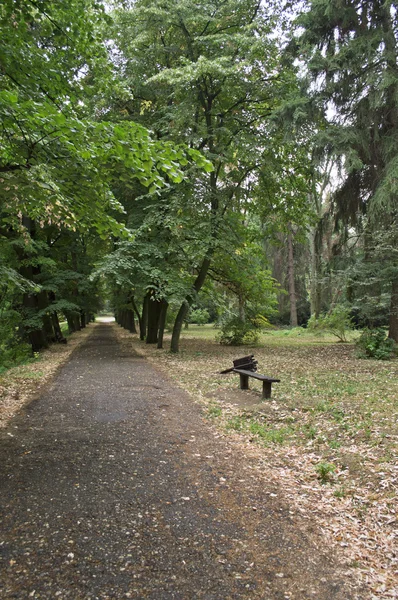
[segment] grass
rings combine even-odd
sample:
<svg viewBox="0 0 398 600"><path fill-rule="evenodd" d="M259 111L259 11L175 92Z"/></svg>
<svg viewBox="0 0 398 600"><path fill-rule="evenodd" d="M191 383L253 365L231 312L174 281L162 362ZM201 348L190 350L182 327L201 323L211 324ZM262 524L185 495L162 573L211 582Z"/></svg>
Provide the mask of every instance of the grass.
<svg viewBox="0 0 398 600"><path fill-rule="evenodd" d="M209 417L227 431L235 431L263 446L278 445L316 454L321 464L333 463L346 472L345 477L350 479L347 489L373 478L378 479L377 474L396 452L398 403L398 360L385 362L357 359L353 343L338 343L332 335L320 337L300 328L289 330L270 330L262 334L257 346L230 347L217 344L215 338L217 331L212 325L191 325L182 333L181 352L178 356L141 344L142 351L176 377L181 385L206 404ZM236 375L220 375L219 371L232 365L232 359L253 353L258 361L258 372L281 378L281 383L274 384L272 400L261 402L261 382L250 381L251 391L238 391L239 380ZM244 398L255 406L251 412L242 404ZM361 454L372 458L366 461L354 459ZM359 334L354 332L351 339ZM237 395L239 399L234 406Z"/></svg>
<svg viewBox="0 0 398 600"><path fill-rule="evenodd" d="M297 346L317 346L327 344L336 344L336 337L330 334L323 334L315 333L300 327L290 329L268 329L261 332L259 342L256 347L261 347L265 345L280 346L284 346L287 344L292 347ZM215 341L216 336L220 329L211 324L203 325L189 324L188 329L182 329L182 339L193 339ZM347 339L351 342L359 337L359 332L353 331L347 333Z"/></svg>

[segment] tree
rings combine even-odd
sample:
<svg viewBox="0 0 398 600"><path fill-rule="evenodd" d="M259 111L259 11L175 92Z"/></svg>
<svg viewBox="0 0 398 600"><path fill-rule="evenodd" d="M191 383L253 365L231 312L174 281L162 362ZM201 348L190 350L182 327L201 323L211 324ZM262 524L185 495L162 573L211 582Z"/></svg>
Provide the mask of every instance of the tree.
<svg viewBox="0 0 398 600"><path fill-rule="evenodd" d="M0 8L0 33L3 43L0 53L0 171L1 215L0 240L2 248L9 247L3 256L12 257L15 249L21 267L16 278L13 259L5 268L10 278L23 283L24 326L19 330L27 332L35 350L46 345L48 334L52 337L49 314L56 315L55 304L43 286L42 259L51 260L44 233L55 226L60 232L66 228L78 234L94 230L103 238L113 235L128 237L129 233L116 215L124 210L111 191L115 179L130 181L134 178L153 191L166 185L165 173L168 181L177 182L183 178L181 167L192 160L205 165L203 158L194 149L178 148L169 143L153 140L145 128L132 122L120 124L107 122L90 113L93 96L101 86L116 86L102 35L103 23L109 20L101 3L94 0L73 0L67 4L53 1L31 0L24 2L6 0ZM83 305L77 301L69 319L72 330L77 324L80 309L85 313ZM82 292L83 282L77 278L72 296Z"/></svg>
<svg viewBox="0 0 398 600"><path fill-rule="evenodd" d="M231 213L240 214L250 203L251 179L258 177L258 172L264 165L264 157L269 146L270 116L280 99L284 85L283 71L278 72L278 45L272 33L274 23L273 6L250 0L242 0L193 3L183 0L176 2L138 0L129 11L121 10L116 15L112 41L118 48L120 75L132 88L132 97L128 100L122 99L114 104L114 113L139 121L154 130L158 138L185 142L191 147L202 151L213 164L213 170L191 179L184 188L184 197L178 193L181 213L191 212L195 219L184 226L188 248L194 246L201 251L186 255L184 272L190 274L183 301L175 322L172 339L172 351L178 351L181 328L191 306L205 281L219 248L231 243L233 236L229 231ZM233 243L229 251L234 252Z"/></svg>
<svg viewBox="0 0 398 600"><path fill-rule="evenodd" d="M296 21L301 31L295 44L313 82L311 89L312 99L332 115L329 119L329 125L319 136L318 141L340 159L344 175L343 183L335 195L336 217L348 227L357 225L359 220L366 216L364 224L369 240L380 233L387 237L392 247L397 245L397 220L398 210L396 181L398 148L398 109L397 24L395 3L382 1L366 2L362 0L315 0L307 2L306 8ZM398 298L397 294L398 266L385 255L385 260L389 262L389 268L383 271L390 287L390 337L398 340Z"/></svg>

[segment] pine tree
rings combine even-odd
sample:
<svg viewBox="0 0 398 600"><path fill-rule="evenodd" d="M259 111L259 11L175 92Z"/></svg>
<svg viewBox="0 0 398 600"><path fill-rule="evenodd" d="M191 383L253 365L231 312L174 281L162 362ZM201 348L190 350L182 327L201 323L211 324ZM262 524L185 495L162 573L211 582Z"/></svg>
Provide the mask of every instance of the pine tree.
<svg viewBox="0 0 398 600"><path fill-rule="evenodd" d="M329 115L329 125L318 138L319 143L340 159L344 174L344 180L335 197L337 218L344 222L346 226L355 226L360 218L364 219L368 230L374 235L381 232L387 237L394 248L398 243L398 122L397 3L392 1L338 0L314 0L307 3L308 10L300 15L296 23L302 28L297 41L298 54L305 63L311 82L311 94L314 101L320 104ZM388 266L381 274L388 279L391 293L390 320L390 336L398 342L398 263L386 255Z"/></svg>

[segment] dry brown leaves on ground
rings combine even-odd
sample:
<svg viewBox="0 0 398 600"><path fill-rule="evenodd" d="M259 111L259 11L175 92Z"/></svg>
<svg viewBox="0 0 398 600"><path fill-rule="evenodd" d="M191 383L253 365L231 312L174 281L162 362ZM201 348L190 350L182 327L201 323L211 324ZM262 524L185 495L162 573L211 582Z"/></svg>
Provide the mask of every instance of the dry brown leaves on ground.
<svg viewBox="0 0 398 600"><path fill-rule="evenodd" d="M224 348L212 341L184 338L180 356L140 343L138 338L114 326L126 348L133 348L165 372L202 404L209 419L222 435L244 448L246 454L260 460L267 477L277 481L285 496L303 516L315 522L351 568L354 577L366 585L371 599L398 598L398 529L396 496L398 485L397 445L398 437L398 361L384 363L356 359L352 344L325 344L291 345L270 339L266 348ZM219 371L232 365L232 359L252 352L259 363L258 371L281 379L281 384L275 384L271 401L261 401L260 384L254 381L249 392L238 390L238 375L220 375Z"/></svg>
<svg viewBox="0 0 398 600"><path fill-rule="evenodd" d="M0 428L5 427L13 416L26 404L34 398L44 385L48 383L59 367L63 365L68 359L74 350L85 340L92 330L88 327L70 336L66 345L60 344L54 344L48 349L40 353L39 357L33 362L7 370L4 374L0 375Z"/></svg>

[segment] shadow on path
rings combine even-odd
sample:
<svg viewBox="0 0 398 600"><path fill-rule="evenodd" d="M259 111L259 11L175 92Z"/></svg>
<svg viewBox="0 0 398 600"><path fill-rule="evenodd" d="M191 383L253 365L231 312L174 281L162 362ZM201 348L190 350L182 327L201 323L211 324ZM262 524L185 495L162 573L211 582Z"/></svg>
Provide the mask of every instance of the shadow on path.
<svg viewBox="0 0 398 600"><path fill-rule="evenodd" d="M203 421L199 407L141 357L124 354L113 332L114 324L96 324L85 344L79 347L48 389L13 420L0 437L1 463L0 471L2 523L0 543L2 562L2 598L79 599L141 598L157 600L297 599L340 600L357 597L350 589L343 573L323 546L322 536L310 532L279 498L277 489L273 498L266 494L240 456Z"/></svg>

